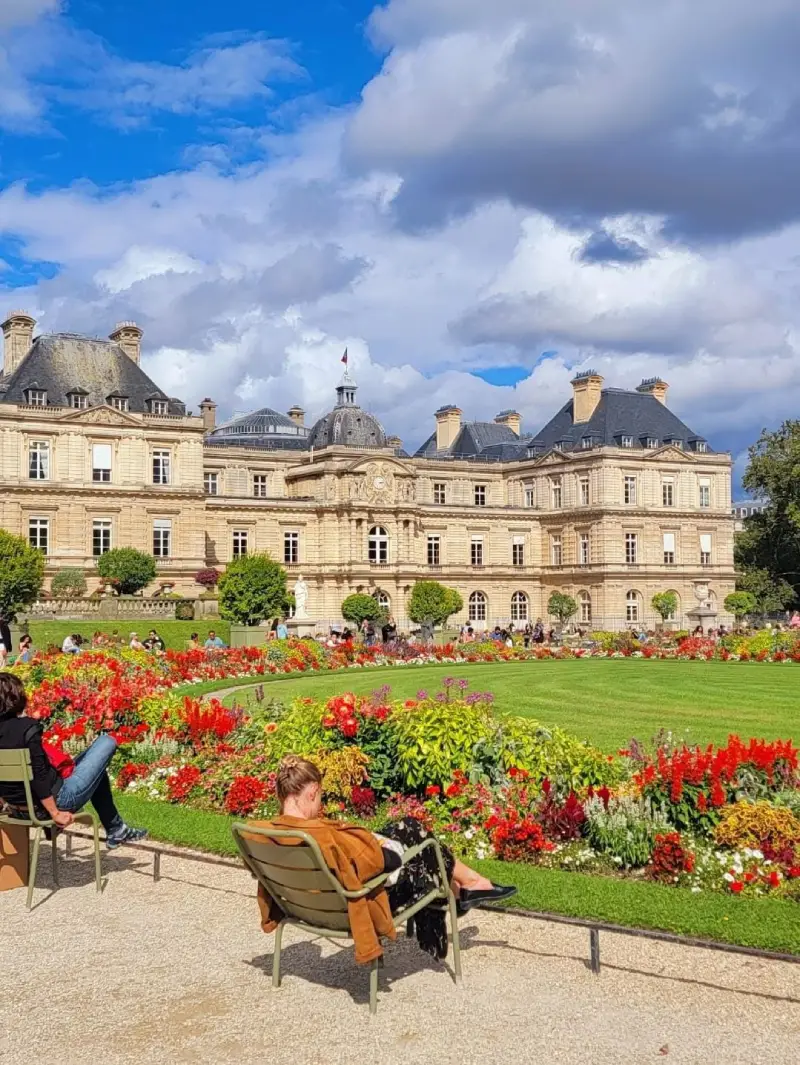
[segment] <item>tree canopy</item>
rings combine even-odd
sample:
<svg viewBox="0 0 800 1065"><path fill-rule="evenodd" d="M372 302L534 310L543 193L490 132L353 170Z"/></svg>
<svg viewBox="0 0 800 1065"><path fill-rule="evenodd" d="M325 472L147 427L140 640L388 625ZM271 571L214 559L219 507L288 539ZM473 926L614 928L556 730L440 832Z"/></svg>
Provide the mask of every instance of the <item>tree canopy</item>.
<svg viewBox="0 0 800 1065"><path fill-rule="evenodd" d="M154 557L131 547L114 548L99 557L97 564L98 575L114 584L120 594L135 594L156 578L156 566Z"/></svg>
<svg viewBox="0 0 800 1065"><path fill-rule="evenodd" d="M736 591L725 597L724 604L725 609L739 620L754 612L756 608L756 598L752 593L745 591Z"/></svg>
<svg viewBox="0 0 800 1065"><path fill-rule="evenodd" d="M651 600L651 604L653 608L659 615L664 623L677 612L678 600L676 593L668 591L654 594Z"/></svg>
<svg viewBox="0 0 800 1065"><path fill-rule="evenodd" d="M577 603L573 596L563 593L554 590L551 594L548 600L548 611L550 615L557 618L562 625L566 623L577 611Z"/></svg>
<svg viewBox="0 0 800 1065"><path fill-rule="evenodd" d="M373 622L385 619L385 612L376 599L371 595L363 593L355 593L346 597L341 604L341 612L344 619L360 627L365 619Z"/></svg>
<svg viewBox="0 0 800 1065"><path fill-rule="evenodd" d="M30 546L24 538L15 536L0 528L0 616L11 622L18 613L33 604L39 596L44 578L45 561L42 552Z"/></svg>
<svg viewBox="0 0 800 1065"><path fill-rule="evenodd" d="M287 602L286 571L267 554L252 554L235 559L229 564L219 580L218 587L220 615L223 619L250 626L258 625L264 619L284 614Z"/></svg>
<svg viewBox="0 0 800 1065"><path fill-rule="evenodd" d="M463 600L460 594L455 590L435 581L417 581L412 588L408 606L408 613L410 620L418 624L443 625L449 617L463 609Z"/></svg>

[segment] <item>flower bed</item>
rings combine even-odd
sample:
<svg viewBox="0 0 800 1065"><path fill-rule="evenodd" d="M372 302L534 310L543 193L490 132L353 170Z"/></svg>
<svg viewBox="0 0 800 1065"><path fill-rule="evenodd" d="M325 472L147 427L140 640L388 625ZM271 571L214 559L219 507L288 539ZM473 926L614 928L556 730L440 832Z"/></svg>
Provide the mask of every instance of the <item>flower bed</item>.
<svg viewBox="0 0 800 1065"><path fill-rule="evenodd" d="M268 699L262 685L249 712L181 694L180 685L190 681L340 669L387 663L387 652L349 647L328 650L306 641L288 642L209 655L204 652L171 653L157 658L142 653L57 655L17 667L31 694L29 713L46 721L49 740L76 754L102 729L110 730L121 746L114 772L117 788L149 799L243 817L275 814L274 774L281 757L290 751L310 757L321 767L328 813L374 824L387 817L416 816L466 859L485 857L687 886L693 889L800 899L800 773L797 750L790 741L741 740L733 735L725 746L698 748L676 745L665 735L649 749L636 742L611 757L560 729L545 729L532 720L494 714L491 693L470 691L468 681L448 677L440 692L419 691L415 698L397 702L385 686L367 697L345 691L324 702L301 698L287 705ZM502 647L487 660L519 660L521 654ZM453 651L442 647L421 661L440 661Z"/></svg>

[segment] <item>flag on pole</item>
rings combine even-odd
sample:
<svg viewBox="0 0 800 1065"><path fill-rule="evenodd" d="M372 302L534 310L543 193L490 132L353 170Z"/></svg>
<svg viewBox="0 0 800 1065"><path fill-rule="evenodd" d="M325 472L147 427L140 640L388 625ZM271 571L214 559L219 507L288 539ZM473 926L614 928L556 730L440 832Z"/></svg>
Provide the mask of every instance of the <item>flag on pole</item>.
<svg viewBox="0 0 800 1065"><path fill-rule="evenodd" d="M348 364L348 351L346 347L343 354L343 355L341 359L341 362L346 365Z"/></svg>

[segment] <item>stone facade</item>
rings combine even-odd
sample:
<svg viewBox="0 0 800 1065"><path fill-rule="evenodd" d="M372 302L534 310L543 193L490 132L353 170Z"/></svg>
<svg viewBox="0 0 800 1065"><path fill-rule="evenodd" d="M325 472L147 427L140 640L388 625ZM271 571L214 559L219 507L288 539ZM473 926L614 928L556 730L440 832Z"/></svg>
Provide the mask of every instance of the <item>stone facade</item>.
<svg viewBox="0 0 800 1065"><path fill-rule="evenodd" d="M578 620L596 628L654 624L650 598L657 591L676 591L680 604L676 622L683 625L700 598L717 607L719 620L728 620L721 603L734 586L730 456L674 440L633 448L628 440L591 440L576 447L548 446L520 436L519 416L507 410L498 416L503 454L462 454L452 450L462 428L458 407L437 412L437 435L412 458L389 436L379 448L330 444L322 449L242 446L214 434L214 405L205 400L201 416L155 412L144 390L139 410L102 403L82 409L56 405L28 391L29 404L3 400L27 361L7 327L13 372L0 379L0 526L43 547L49 576L64 566L82 566L90 578L98 555L109 546L130 545L156 554L160 581L174 581L176 591L196 595L195 573L206 565L222 568L239 552L267 552L286 564L290 586L301 573L309 587L308 614L320 623L337 620L342 599L355 590L381 595L402 626L409 589L417 579L437 579L460 590L468 616L479 626L547 617L546 601L554 589L574 595L580 604ZM582 426L605 394L593 378L586 389L581 378L575 386ZM109 358L138 357L137 327L124 323L130 353L112 340ZM467 423L475 440L494 423ZM294 407L290 424L302 424L302 412ZM183 409L170 400L170 412Z"/></svg>

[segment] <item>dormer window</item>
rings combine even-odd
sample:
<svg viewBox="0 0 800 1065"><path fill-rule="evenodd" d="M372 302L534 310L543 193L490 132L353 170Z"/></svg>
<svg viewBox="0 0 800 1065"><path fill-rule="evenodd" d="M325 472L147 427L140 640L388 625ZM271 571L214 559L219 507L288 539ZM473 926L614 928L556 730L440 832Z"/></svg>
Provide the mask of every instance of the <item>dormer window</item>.
<svg viewBox="0 0 800 1065"><path fill-rule="evenodd" d="M632 449L634 446L634 437L626 435L621 435L621 448Z"/></svg>
<svg viewBox="0 0 800 1065"><path fill-rule="evenodd" d="M150 412L155 415L168 415L168 401L161 399L152 399L149 401L150 407Z"/></svg>
<svg viewBox="0 0 800 1065"><path fill-rule="evenodd" d="M708 449L707 442L702 440L698 440L694 442L694 450L698 453L707 453Z"/></svg>
<svg viewBox="0 0 800 1065"><path fill-rule="evenodd" d="M127 412L129 408L129 397L118 394L111 394L107 399L108 404L114 409L123 412Z"/></svg>
<svg viewBox="0 0 800 1065"><path fill-rule="evenodd" d="M25 393L27 404L31 406L40 407L47 407L47 391L39 388L28 388Z"/></svg>
<svg viewBox="0 0 800 1065"><path fill-rule="evenodd" d="M680 438L668 437L665 442L678 449L683 449L683 440Z"/></svg>
<svg viewBox="0 0 800 1065"><path fill-rule="evenodd" d="M75 389L67 394L68 401L71 408L80 410L88 408L88 393L82 389Z"/></svg>
<svg viewBox="0 0 800 1065"><path fill-rule="evenodd" d="M657 438L647 437L645 445L647 449L655 449L659 447L659 441Z"/></svg>
<svg viewBox="0 0 800 1065"><path fill-rule="evenodd" d="M563 442L561 441L556 441L553 445L553 449L557 451L562 451L563 449Z"/></svg>
<svg viewBox="0 0 800 1065"><path fill-rule="evenodd" d="M588 449L592 447L593 443L593 439L588 436L584 436L581 441L581 447L584 449Z"/></svg>

